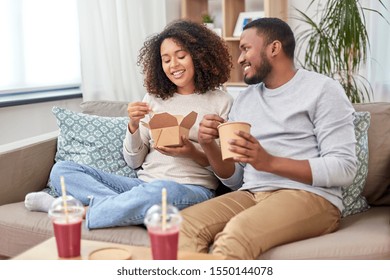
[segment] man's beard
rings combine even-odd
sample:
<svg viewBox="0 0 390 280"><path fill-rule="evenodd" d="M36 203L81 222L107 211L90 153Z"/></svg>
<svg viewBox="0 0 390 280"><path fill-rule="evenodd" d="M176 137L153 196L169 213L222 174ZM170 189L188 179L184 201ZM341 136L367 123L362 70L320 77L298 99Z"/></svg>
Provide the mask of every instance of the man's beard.
<svg viewBox="0 0 390 280"><path fill-rule="evenodd" d="M272 67L267 58L264 51L260 54L261 56L262 62L259 67L255 67L256 73L254 76L250 77L245 76L244 79L245 83L248 84L257 84L263 82L263 81L268 75L271 72L272 68Z"/></svg>

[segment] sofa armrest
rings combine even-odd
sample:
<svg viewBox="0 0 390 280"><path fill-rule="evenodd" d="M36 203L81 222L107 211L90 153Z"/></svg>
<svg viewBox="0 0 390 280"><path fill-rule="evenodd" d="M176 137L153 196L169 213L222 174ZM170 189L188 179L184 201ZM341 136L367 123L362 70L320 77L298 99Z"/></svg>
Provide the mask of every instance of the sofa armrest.
<svg viewBox="0 0 390 280"><path fill-rule="evenodd" d="M53 166L56 151L58 131L27 139L0 146L0 205L16 202L23 201L27 193L41 190L46 186L52 166Z"/></svg>

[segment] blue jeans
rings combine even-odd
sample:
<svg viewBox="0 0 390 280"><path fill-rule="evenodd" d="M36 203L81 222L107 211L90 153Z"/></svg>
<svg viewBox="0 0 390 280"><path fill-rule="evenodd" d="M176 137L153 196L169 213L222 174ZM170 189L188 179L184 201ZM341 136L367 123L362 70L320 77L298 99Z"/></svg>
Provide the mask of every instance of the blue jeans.
<svg viewBox="0 0 390 280"><path fill-rule="evenodd" d="M202 186L187 184L181 184L168 180L157 180L150 182L145 182L137 178L130 178L104 172L88 166L68 161L62 161L55 164L52 169L50 176L51 183L59 195L61 192L60 176L64 176L67 193L78 199L85 205L90 205L86 214L86 225L89 229L143 224L144 219L146 212L152 205L161 203L161 193L163 188L167 188L167 203L174 205L180 210L214 197L214 191Z"/></svg>

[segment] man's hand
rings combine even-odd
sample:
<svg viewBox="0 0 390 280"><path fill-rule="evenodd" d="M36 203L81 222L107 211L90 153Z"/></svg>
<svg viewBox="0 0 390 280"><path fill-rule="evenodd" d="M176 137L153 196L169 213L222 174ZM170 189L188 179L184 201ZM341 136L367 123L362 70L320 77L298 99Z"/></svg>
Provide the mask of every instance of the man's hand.
<svg viewBox="0 0 390 280"><path fill-rule="evenodd" d="M239 162L248 163L252 165L256 170L263 171L267 171L270 163L273 157L273 156L266 152L257 139L250 134L242 131L238 131L234 133L243 139L230 139L228 142L230 146L229 150L235 153L239 154L239 156L234 157L233 160Z"/></svg>
<svg viewBox="0 0 390 280"><path fill-rule="evenodd" d="M223 162L221 152L219 145L214 141L219 138L218 126L226 121L218 115L213 114L209 114L204 116L199 126L198 135L198 142L202 147L207 158L215 174L221 178L229 178L234 173L235 167L234 162Z"/></svg>
<svg viewBox="0 0 390 280"><path fill-rule="evenodd" d="M201 145L204 144L208 144L212 143L215 139L219 138L218 127L220 124L225 122L225 120L219 116L214 114L207 114L209 115L205 115L199 125L198 136L198 140Z"/></svg>
<svg viewBox="0 0 390 280"><path fill-rule="evenodd" d="M306 184L311 185L313 181L310 165L308 160L299 160L279 157L269 154L253 136L242 131L239 131L235 133L243 139L233 139L229 140L230 147L229 150L240 155L233 158L233 160L237 162L249 163L257 170L271 173L297 181Z"/></svg>

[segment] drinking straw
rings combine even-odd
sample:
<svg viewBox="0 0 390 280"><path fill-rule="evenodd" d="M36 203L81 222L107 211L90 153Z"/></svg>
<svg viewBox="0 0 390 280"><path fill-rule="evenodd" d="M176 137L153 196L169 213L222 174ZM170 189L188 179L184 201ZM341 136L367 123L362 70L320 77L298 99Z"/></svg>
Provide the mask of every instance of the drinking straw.
<svg viewBox="0 0 390 280"><path fill-rule="evenodd" d="M65 186L64 177L62 176L60 177L62 193L62 197L64 205L64 209L65 215L66 223L69 223L68 211L67 204L66 188Z"/></svg>
<svg viewBox="0 0 390 280"><path fill-rule="evenodd" d="M167 206L167 195L166 188L163 188L162 191L162 230L165 231L166 229L166 224Z"/></svg>

